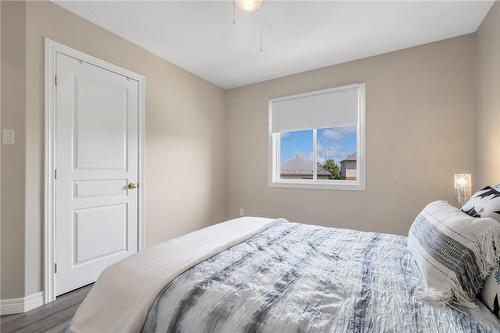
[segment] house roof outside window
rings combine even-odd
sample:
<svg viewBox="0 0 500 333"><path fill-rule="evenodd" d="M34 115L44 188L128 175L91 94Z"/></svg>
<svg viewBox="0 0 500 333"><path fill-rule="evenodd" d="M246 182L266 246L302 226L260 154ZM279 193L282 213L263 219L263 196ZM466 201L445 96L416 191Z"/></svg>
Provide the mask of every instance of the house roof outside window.
<svg viewBox="0 0 500 333"><path fill-rule="evenodd" d="M356 161L357 159L356 153L354 153L348 156L339 163L341 163L345 161Z"/></svg>
<svg viewBox="0 0 500 333"><path fill-rule="evenodd" d="M281 163L281 176L313 176L313 162L305 156L301 154L296 154L288 160ZM324 168L319 164L318 165L317 173L318 177L327 177L331 175L329 171Z"/></svg>

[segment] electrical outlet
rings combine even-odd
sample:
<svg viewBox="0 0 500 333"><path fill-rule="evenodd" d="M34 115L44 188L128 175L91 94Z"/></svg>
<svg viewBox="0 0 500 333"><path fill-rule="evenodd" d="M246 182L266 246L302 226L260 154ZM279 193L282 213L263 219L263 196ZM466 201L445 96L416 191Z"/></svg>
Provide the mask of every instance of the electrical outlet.
<svg viewBox="0 0 500 333"><path fill-rule="evenodd" d="M240 208L240 217L241 217L245 216L245 212L243 208Z"/></svg>

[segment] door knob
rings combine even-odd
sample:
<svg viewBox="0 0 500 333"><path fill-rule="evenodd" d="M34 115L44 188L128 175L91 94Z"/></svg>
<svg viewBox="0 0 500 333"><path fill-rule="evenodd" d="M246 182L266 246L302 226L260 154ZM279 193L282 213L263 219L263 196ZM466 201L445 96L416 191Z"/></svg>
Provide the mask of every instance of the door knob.
<svg viewBox="0 0 500 333"><path fill-rule="evenodd" d="M137 185L133 183L129 183L128 185L128 189L134 189L138 186Z"/></svg>

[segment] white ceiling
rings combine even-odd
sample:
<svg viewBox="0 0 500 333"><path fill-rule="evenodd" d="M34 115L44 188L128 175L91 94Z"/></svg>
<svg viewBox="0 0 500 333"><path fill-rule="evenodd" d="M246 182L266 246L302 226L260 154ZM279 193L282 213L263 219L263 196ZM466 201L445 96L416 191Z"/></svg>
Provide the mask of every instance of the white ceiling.
<svg viewBox="0 0 500 333"><path fill-rule="evenodd" d="M273 1L265 0L263 7L257 12L250 13L237 11L236 24L232 23L233 6L231 1L165 1L56 1L59 5L209 81L223 88L231 88L343 62L388 52L476 31L492 5L494 1L431 1L413 2L407 1L393 2ZM259 52L261 28L263 39L263 51Z"/></svg>

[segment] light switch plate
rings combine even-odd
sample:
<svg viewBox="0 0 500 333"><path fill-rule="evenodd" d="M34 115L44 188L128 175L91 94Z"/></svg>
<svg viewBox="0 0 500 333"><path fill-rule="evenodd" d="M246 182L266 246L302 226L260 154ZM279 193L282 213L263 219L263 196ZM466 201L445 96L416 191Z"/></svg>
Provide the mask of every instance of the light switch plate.
<svg viewBox="0 0 500 333"><path fill-rule="evenodd" d="M13 129L3 129L2 134L2 144L14 144L15 140L15 130Z"/></svg>

